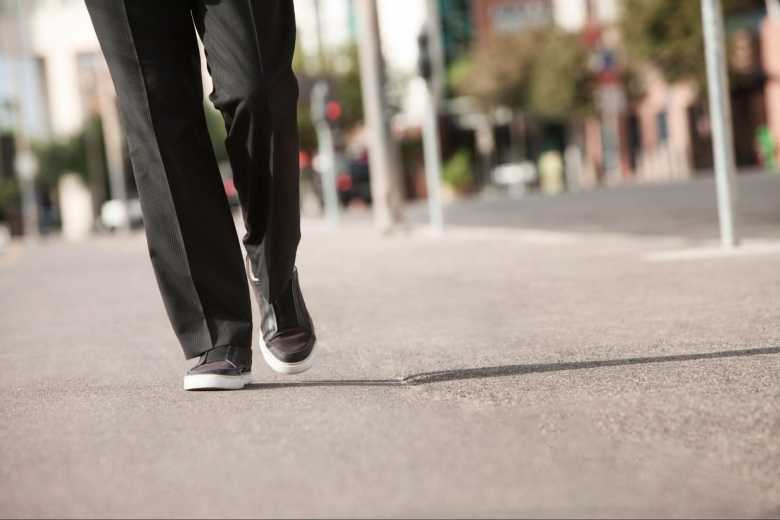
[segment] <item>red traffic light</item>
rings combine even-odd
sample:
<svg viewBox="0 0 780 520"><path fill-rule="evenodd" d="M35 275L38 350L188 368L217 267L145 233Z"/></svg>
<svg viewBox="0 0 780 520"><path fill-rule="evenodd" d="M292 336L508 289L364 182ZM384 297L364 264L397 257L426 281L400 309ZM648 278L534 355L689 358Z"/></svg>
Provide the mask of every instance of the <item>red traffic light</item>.
<svg viewBox="0 0 780 520"><path fill-rule="evenodd" d="M325 113L326 117L329 121L334 122L340 119L343 113L342 107L340 103L336 101L329 101L326 105Z"/></svg>

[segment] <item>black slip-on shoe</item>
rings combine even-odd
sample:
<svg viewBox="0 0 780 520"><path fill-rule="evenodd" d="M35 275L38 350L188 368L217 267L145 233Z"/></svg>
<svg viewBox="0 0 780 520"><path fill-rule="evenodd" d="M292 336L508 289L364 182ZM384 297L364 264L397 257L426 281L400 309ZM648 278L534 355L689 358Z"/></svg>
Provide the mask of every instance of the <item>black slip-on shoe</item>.
<svg viewBox="0 0 780 520"><path fill-rule="evenodd" d="M184 379L184 390L235 390L240 389L252 382L251 372L252 358L251 348L241 348L226 346L213 349L201 355L199 362L188 372Z"/></svg>
<svg viewBox="0 0 780 520"><path fill-rule="evenodd" d="M300 374L313 366L313 354L316 341L314 326L310 315L306 307L300 287L297 268L295 269L288 285L281 295L272 302L266 301L259 287L259 280L253 275L250 262L247 260L247 270L250 281L254 287L262 318L260 350L266 363L276 372L288 375Z"/></svg>

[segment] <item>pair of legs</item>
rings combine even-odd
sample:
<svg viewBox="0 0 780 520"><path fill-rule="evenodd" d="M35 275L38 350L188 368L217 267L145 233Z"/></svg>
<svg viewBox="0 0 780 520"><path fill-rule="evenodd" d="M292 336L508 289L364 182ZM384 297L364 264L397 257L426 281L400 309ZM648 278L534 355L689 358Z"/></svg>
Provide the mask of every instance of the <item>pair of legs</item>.
<svg viewBox="0 0 780 520"><path fill-rule="evenodd" d="M197 33L202 39L215 89L209 97L224 117L227 130L226 144L247 230L243 240L259 298L273 302L290 290L300 236L297 112L298 86L292 67L296 27L292 0L85 0L117 90L143 212L150 255L167 313L188 360L219 349L252 349L251 305L244 261L206 126Z"/></svg>

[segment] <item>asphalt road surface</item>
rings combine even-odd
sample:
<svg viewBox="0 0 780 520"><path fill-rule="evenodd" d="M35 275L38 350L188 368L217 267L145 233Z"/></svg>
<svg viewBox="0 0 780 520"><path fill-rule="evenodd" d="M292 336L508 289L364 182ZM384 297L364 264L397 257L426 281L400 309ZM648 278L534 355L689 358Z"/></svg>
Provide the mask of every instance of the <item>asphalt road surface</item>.
<svg viewBox="0 0 780 520"><path fill-rule="evenodd" d="M652 233L631 236L476 228L454 230L437 240L417 231L382 238L361 223L349 223L339 232L307 224L299 260L302 283L319 330L318 365L307 374L291 378L273 375L256 352L253 387L239 392L185 393L180 386L186 366L165 317L141 235L97 238L78 245L52 240L33 246L15 246L0 257L0 517L396 516L780 516L780 252L688 260L651 261L653 253L692 245Z"/></svg>

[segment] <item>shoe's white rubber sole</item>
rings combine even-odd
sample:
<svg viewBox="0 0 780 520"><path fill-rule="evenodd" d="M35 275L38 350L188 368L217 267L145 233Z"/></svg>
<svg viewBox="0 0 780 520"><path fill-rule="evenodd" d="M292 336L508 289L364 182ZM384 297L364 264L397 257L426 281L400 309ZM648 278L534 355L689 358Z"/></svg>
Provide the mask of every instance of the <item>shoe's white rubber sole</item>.
<svg viewBox="0 0 780 520"><path fill-rule="evenodd" d="M260 349L264 359L271 369L278 373L286 375L294 375L302 373L310 369L313 365L316 344L316 340L311 352L307 358L299 362L293 363L285 363L276 358L267 347L265 343L261 339L260 344Z"/></svg>
<svg viewBox="0 0 780 520"><path fill-rule="evenodd" d="M229 376L210 374L202 374L188 375L184 377L183 386L184 390L238 390L243 388L248 384L252 383L252 376L250 372L239 376Z"/></svg>

